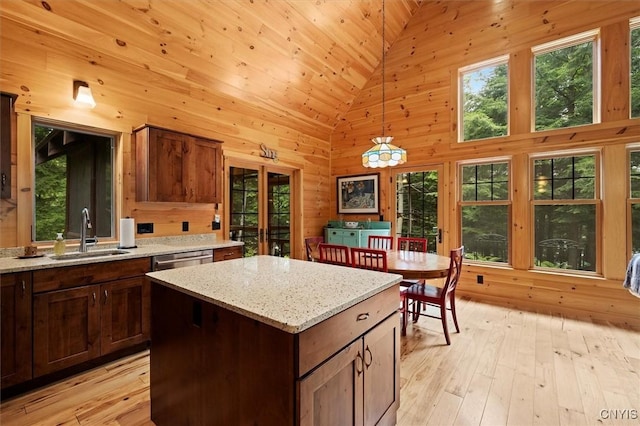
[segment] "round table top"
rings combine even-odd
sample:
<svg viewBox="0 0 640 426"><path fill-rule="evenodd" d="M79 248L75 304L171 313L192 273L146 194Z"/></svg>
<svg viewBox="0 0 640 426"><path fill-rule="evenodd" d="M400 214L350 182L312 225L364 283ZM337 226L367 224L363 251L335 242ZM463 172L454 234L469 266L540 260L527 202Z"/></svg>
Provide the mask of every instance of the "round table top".
<svg viewBox="0 0 640 426"><path fill-rule="evenodd" d="M450 257L430 253L411 251L399 251L393 250L387 252L387 260L388 272L400 274L407 279L421 279L441 278L447 276L450 262Z"/></svg>
<svg viewBox="0 0 640 426"><path fill-rule="evenodd" d="M402 275L406 279L429 279L447 277L450 261L449 257L432 253L398 250L389 250L387 253L387 264L388 272ZM317 260L319 256L318 248L312 248L312 257Z"/></svg>

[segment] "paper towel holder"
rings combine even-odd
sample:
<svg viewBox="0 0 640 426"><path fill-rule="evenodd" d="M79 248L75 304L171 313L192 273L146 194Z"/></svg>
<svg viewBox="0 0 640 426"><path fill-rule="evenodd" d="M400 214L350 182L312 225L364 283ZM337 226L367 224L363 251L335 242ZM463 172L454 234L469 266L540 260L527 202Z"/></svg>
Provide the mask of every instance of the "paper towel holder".
<svg viewBox="0 0 640 426"><path fill-rule="evenodd" d="M120 228L120 242L117 246L118 249L132 249L137 248L137 245L135 245L135 234L133 234L134 241L134 245L123 245L122 243L123 237L122 232L123 234L123 230L122 226ZM128 215L125 219L132 219ZM121 225L122 225L122 221L123 219L121 219ZM132 230L133 232L133 227Z"/></svg>

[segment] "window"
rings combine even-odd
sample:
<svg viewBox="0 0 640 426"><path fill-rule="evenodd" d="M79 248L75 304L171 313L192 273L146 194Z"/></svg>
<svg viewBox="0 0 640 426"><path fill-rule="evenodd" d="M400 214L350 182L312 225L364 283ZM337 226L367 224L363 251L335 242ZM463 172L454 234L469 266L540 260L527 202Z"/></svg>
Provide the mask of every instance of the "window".
<svg viewBox="0 0 640 426"><path fill-rule="evenodd" d="M69 239L79 238L82 218L81 213L84 206L89 209L92 228L87 235L109 238L113 237L115 220L113 212L114 189L113 162L114 135L78 129L55 124L34 122L33 129L35 177L34 202L35 210L33 233L32 237L34 241L50 241L55 239L56 233L61 232Z"/></svg>
<svg viewBox="0 0 640 426"><path fill-rule="evenodd" d="M599 196L599 180L597 158L595 154L574 156L556 156L533 159L533 180L532 184L535 246L534 251L534 263L535 267L592 271L596 271L596 243L598 234Z"/></svg>
<svg viewBox="0 0 640 426"><path fill-rule="evenodd" d="M490 262L509 263L509 222L511 202L510 191L510 172L509 161L497 161L492 163L474 164L464 164L460 166L461 185L460 190L462 243L465 248L465 259Z"/></svg>
<svg viewBox="0 0 640 426"><path fill-rule="evenodd" d="M632 118L640 117L640 17L631 20L630 31L630 85L631 97L630 95L631 106L630 110Z"/></svg>
<svg viewBox="0 0 640 426"><path fill-rule="evenodd" d="M428 252L437 252L437 242L439 238L438 217L438 170L428 170L426 171L398 173L396 177L397 217L396 224L398 236L427 238Z"/></svg>
<svg viewBox="0 0 640 426"><path fill-rule="evenodd" d="M538 131L590 124L599 122L599 86L597 37L598 33L594 31L577 35L533 48L534 62L534 80L535 88L534 92L535 130Z"/></svg>
<svg viewBox="0 0 640 426"><path fill-rule="evenodd" d="M630 194L630 207L631 229L631 245L632 253L636 253L640 252L640 150L635 151L631 151L629 157Z"/></svg>
<svg viewBox="0 0 640 426"><path fill-rule="evenodd" d="M459 91L461 95L459 105L460 117L458 122L461 122L459 140L465 141L504 136L508 134L508 56L502 57L460 69Z"/></svg>

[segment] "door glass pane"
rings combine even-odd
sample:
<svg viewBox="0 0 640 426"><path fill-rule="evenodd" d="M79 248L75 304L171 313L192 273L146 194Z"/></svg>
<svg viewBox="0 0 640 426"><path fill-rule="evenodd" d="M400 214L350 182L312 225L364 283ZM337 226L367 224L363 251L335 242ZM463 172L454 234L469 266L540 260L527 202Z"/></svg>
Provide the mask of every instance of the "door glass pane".
<svg viewBox="0 0 640 426"><path fill-rule="evenodd" d="M290 177L287 175L270 172L267 174L268 184L268 216L269 248L270 254L283 257L290 257L291 251L290 241L291 237L290 232L290 202L291 198L290 183Z"/></svg>
<svg viewBox="0 0 640 426"><path fill-rule="evenodd" d="M428 252L437 252L438 226L437 210L438 196L438 171L432 170L430 171L401 173L396 176L397 187L396 191L397 203L397 229L399 236L428 238Z"/></svg>
<svg viewBox="0 0 640 426"><path fill-rule="evenodd" d="M230 202L231 206L230 217L230 239L244 242L244 256L248 257L258 254L259 199L258 186L258 170L232 167L230 167Z"/></svg>

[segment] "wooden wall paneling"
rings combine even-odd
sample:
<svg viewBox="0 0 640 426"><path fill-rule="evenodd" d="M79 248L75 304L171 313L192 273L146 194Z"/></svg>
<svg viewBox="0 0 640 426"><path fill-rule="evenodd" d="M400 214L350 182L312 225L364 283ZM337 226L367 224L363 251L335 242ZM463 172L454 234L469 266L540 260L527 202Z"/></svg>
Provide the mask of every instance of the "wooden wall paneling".
<svg viewBox="0 0 640 426"><path fill-rule="evenodd" d="M509 134L514 135L523 134L527 134L532 131L533 115L532 101L533 85L532 80L533 60L533 56L530 49L523 49L512 54L509 63Z"/></svg>
<svg viewBox="0 0 640 426"><path fill-rule="evenodd" d="M602 72L601 88L602 92L601 103L601 121L627 120L630 116L629 102L620 102L625 98L629 99L630 87L630 77L629 73L630 61L630 41L629 20L623 20L604 27L601 31L601 68Z"/></svg>
<svg viewBox="0 0 640 426"><path fill-rule="evenodd" d="M627 205L625 201L629 194L629 167L626 147L622 144L604 146L602 153L602 168L605 178L601 180L602 202L602 213L603 217L602 226L602 240L600 246L603 255L602 272L605 277L612 279L619 279L621 284L624 279L628 260L627 249L631 235L627 230L627 221L621 219L627 216Z"/></svg>
<svg viewBox="0 0 640 426"><path fill-rule="evenodd" d="M16 239L16 246L21 246L28 245L32 242L31 230L33 219L33 191L32 187L33 165L33 152L31 140L31 117L23 114L18 114L17 119L17 149L16 153L17 167L17 216Z"/></svg>
<svg viewBox="0 0 640 426"><path fill-rule="evenodd" d="M524 154L513 155L511 160L512 194L512 199L511 212L512 218L511 229L509 237L510 257L510 261L514 268L525 270L532 266L533 250L533 232L531 228L532 206L530 203L531 197L531 183L529 177L529 168L530 160L528 155Z"/></svg>

